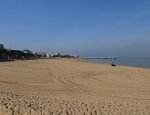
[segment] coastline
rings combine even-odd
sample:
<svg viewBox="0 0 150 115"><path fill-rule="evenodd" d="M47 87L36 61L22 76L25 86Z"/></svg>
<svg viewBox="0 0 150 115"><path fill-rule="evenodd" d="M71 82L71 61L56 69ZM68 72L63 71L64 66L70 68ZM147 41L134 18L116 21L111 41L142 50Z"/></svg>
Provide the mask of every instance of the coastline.
<svg viewBox="0 0 150 115"><path fill-rule="evenodd" d="M91 114L95 115L108 114L126 114L126 115L130 114L134 115L141 114L149 115L150 111L149 104L150 106L150 69L121 66L113 67L109 65L101 64L96 64L88 62L80 61L76 59L52 59L48 60L41 60L19 61L10 62L4 63L0 63L0 71L1 69L0 78L0 114L16 114L14 115L25 114L37 115L44 114L63 114L76 115Z"/></svg>
<svg viewBox="0 0 150 115"><path fill-rule="evenodd" d="M118 58L116 59L81 59L82 61L87 62L93 63L96 64L102 64L111 65L112 63L117 65L118 66L132 67L139 68L143 68L150 69L150 58ZM136 59L136 61L134 60Z"/></svg>

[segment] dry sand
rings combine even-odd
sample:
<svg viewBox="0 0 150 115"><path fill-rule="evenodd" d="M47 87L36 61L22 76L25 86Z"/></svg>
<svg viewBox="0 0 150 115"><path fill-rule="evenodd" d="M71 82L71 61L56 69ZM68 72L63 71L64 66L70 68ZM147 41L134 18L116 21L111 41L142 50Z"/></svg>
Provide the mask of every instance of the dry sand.
<svg viewBox="0 0 150 115"><path fill-rule="evenodd" d="M150 69L146 69L127 67L120 67L122 66L112 67L108 65L93 64L79 61L75 60L63 59L57 59L53 60L42 60L24 61L6 62L0 63L0 115L150 115Z"/></svg>

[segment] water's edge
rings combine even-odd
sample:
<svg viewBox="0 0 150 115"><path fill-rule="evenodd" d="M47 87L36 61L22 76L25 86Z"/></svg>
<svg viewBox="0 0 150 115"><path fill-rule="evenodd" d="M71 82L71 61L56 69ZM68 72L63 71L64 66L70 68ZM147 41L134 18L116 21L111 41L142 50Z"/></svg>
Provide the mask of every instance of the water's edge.
<svg viewBox="0 0 150 115"><path fill-rule="evenodd" d="M81 59L81 61L83 61L93 63L102 64L106 64L111 65L112 63L120 66L136 67L139 68L149 68L150 70L150 58L118 58L116 59Z"/></svg>

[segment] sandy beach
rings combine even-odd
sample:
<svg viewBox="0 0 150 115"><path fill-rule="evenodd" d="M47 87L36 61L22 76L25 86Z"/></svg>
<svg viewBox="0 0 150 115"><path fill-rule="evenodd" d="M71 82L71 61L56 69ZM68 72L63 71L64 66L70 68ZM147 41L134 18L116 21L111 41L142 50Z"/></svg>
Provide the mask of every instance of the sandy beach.
<svg viewBox="0 0 150 115"><path fill-rule="evenodd" d="M150 115L150 69L127 67L120 66L114 67L109 66L111 65L94 64L75 60L71 59L53 59L49 60L40 60L24 61L4 62L0 63L0 115Z"/></svg>

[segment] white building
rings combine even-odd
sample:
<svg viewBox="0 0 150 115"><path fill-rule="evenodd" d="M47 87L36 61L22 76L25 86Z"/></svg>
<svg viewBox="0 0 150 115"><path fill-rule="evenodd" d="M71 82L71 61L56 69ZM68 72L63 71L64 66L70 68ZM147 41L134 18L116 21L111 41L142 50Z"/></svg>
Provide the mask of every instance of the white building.
<svg viewBox="0 0 150 115"><path fill-rule="evenodd" d="M46 53L46 58L50 58L51 57L49 53Z"/></svg>

